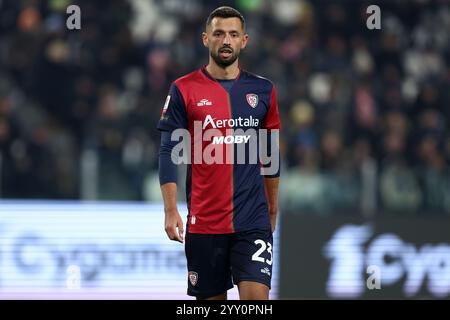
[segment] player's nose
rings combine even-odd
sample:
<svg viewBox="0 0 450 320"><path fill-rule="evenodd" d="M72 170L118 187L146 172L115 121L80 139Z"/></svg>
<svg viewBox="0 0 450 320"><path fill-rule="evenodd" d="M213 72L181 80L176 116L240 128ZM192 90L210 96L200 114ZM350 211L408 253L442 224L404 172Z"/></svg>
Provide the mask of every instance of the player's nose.
<svg viewBox="0 0 450 320"><path fill-rule="evenodd" d="M230 34L226 34L224 40L224 44L226 45L230 45L231 43L231 38Z"/></svg>

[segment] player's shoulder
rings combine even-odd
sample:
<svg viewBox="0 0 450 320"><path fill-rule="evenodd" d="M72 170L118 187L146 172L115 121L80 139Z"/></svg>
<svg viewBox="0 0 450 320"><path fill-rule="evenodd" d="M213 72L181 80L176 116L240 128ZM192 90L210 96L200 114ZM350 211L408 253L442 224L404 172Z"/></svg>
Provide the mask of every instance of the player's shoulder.
<svg viewBox="0 0 450 320"><path fill-rule="evenodd" d="M191 72L180 77L173 81L173 85L174 84L179 87L181 86L185 86L194 81L199 81L197 80L201 79L201 75L199 74L199 70L194 70L196 71Z"/></svg>
<svg viewBox="0 0 450 320"><path fill-rule="evenodd" d="M255 82L259 85L257 86L265 87L268 89L272 90L273 86L274 88L274 82L269 79L260 75L250 72L246 70L242 70L241 78L248 81Z"/></svg>

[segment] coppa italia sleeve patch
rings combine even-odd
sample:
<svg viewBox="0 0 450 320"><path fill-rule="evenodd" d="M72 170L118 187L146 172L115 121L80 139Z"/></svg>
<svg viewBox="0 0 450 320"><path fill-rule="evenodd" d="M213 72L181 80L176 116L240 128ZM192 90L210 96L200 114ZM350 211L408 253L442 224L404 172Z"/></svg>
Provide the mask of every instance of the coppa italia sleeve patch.
<svg viewBox="0 0 450 320"><path fill-rule="evenodd" d="M169 104L171 97L171 95L168 95L166 99L162 110L161 119L163 119L168 109Z"/></svg>

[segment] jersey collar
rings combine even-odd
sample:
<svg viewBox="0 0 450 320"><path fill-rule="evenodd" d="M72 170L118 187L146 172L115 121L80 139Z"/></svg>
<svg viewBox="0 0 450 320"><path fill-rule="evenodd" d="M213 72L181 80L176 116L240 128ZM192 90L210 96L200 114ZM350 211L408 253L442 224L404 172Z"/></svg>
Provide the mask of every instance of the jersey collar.
<svg viewBox="0 0 450 320"><path fill-rule="evenodd" d="M204 65L200 70L203 75L209 79L217 83L219 82L214 78L211 75L206 69L206 66L208 65ZM236 81L238 81L240 79L242 72L242 71L239 65L238 70L239 68L239 72L235 80Z"/></svg>

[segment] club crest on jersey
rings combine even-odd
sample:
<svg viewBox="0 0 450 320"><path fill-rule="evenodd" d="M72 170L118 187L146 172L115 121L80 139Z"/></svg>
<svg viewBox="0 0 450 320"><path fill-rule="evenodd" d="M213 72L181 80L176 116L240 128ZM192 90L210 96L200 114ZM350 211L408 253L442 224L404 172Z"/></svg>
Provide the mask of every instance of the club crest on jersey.
<svg viewBox="0 0 450 320"><path fill-rule="evenodd" d="M189 271L188 276L189 280L193 287L194 286L197 284L198 279L198 275L197 273L193 271Z"/></svg>
<svg viewBox="0 0 450 320"><path fill-rule="evenodd" d="M253 108L255 108L258 104L258 95L254 94L247 94L246 97L248 104Z"/></svg>

